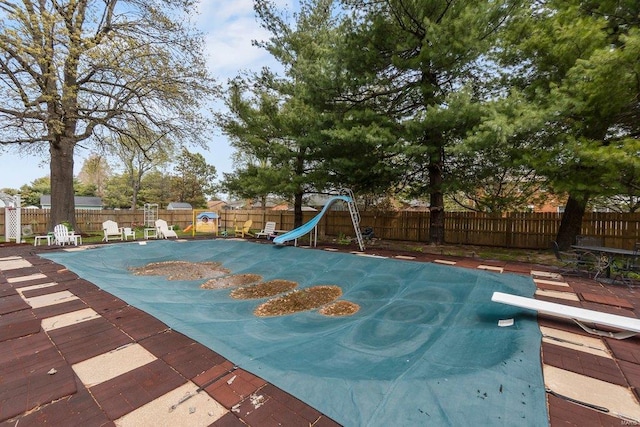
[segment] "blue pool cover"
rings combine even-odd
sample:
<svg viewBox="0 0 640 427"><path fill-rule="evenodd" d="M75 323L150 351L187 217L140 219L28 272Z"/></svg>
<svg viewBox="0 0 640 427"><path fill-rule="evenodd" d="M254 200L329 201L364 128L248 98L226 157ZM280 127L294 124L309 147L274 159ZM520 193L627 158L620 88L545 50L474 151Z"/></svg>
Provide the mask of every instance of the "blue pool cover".
<svg viewBox="0 0 640 427"><path fill-rule="evenodd" d="M536 287L529 277L391 259L378 259L356 255L232 240L150 241L146 244L128 243L108 245L82 251L50 253L44 256L63 265L107 291L162 320L166 324L214 350L236 364L287 391L346 426L482 425L548 425L540 357L540 333L535 317L518 309L489 301L494 290L530 297ZM311 311L276 317L256 317L252 311L265 300L236 300L229 297L230 289L206 290L199 287L205 281L169 281L160 276L134 276L129 269L160 261L219 262L233 274L249 273L261 275L264 281L279 279L295 281L302 288L319 285L338 285L344 290L341 298L361 306L355 316L329 317ZM498 320L516 317L513 327L498 327Z"/></svg>

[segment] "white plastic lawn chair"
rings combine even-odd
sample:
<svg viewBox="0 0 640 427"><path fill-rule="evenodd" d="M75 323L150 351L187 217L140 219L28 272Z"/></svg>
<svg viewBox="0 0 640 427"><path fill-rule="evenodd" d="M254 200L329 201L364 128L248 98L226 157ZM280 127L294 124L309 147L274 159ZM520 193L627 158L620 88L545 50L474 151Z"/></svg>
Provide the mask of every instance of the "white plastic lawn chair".
<svg viewBox="0 0 640 427"><path fill-rule="evenodd" d="M176 238L178 237L175 231L174 231L170 228L169 227L166 221L161 219L159 219L155 221L155 223L156 228L158 237L161 238L168 239L166 238L172 237Z"/></svg>
<svg viewBox="0 0 640 427"><path fill-rule="evenodd" d="M114 239L123 240L122 228L118 227L118 223L112 220L108 220L104 222L103 221L102 226L104 234L103 241L108 242L110 237L114 241Z"/></svg>
<svg viewBox="0 0 640 427"><path fill-rule="evenodd" d="M66 225L62 224L59 224L54 227L54 241L56 245L64 246L64 245L73 243L76 246L83 243L80 235L76 235L73 231L69 231Z"/></svg>
<svg viewBox="0 0 640 427"><path fill-rule="evenodd" d="M132 240L136 240L135 230L130 227L125 227L121 230L123 230L122 235L124 240L128 240L129 237L133 238L132 239Z"/></svg>
<svg viewBox="0 0 640 427"><path fill-rule="evenodd" d="M263 230L259 232L255 235L256 238L265 237L268 239L275 234L276 222L269 221L265 223L265 226Z"/></svg>

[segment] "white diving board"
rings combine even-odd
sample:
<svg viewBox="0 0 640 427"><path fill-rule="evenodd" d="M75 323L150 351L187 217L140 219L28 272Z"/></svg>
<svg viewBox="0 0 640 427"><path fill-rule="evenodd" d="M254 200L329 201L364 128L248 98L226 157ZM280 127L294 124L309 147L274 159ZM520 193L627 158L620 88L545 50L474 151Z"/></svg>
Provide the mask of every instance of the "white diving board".
<svg viewBox="0 0 640 427"><path fill-rule="evenodd" d="M533 310L539 313L573 320L576 323L586 332L600 336L622 339L628 338L640 333L640 319L606 313L560 304L498 292L494 292L491 299L492 301L509 305ZM610 332L588 327L583 322L590 323L610 327L621 331L619 332Z"/></svg>

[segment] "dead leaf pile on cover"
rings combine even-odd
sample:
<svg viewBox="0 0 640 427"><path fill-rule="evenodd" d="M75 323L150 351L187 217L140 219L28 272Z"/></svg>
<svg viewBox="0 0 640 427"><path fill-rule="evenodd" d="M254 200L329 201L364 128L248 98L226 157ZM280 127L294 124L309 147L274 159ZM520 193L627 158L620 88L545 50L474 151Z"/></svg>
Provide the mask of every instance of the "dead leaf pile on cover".
<svg viewBox="0 0 640 427"><path fill-rule="evenodd" d="M220 262L201 262L197 263L185 261L164 261L151 263L141 267L131 267L130 269L134 275L155 276L164 276L169 280L193 280L215 278L229 274L229 270L221 266Z"/></svg>
<svg viewBox="0 0 640 427"><path fill-rule="evenodd" d="M341 301L336 301L325 306L319 309L319 313L326 316L343 316L352 315L359 311L360 307L358 304L349 301L343 300L339 300Z"/></svg>
<svg viewBox="0 0 640 427"><path fill-rule="evenodd" d="M255 274L240 274L236 275L232 275L213 279L209 280L201 285L201 288L206 289L222 289L241 286L244 286L258 282L262 280L262 276Z"/></svg>
<svg viewBox="0 0 640 427"><path fill-rule="evenodd" d="M337 299L342 295L342 291L340 287L333 285L322 285L293 291L268 301L257 307L253 314L260 316L269 316L284 315L319 308Z"/></svg>
<svg viewBox="0 0 640 427"><path fill-rule="evenodd" d="M295 282L279 279L263 282L261 276L256 274L245 274L229 275L230 271L217 262L164 261L151 263L141 267L130 267L134 275L155 276L164 276L169 280L188 280L209 279L199 287L206 289L217 289L236 288L229 295L235 299L257 299L278 296L267 301L256 308L254 312L255 316L280 316L310 310L317 309L320 314L328 316L345 316L355 314L360 308L357 304L347 301L336 301L342 294L342 290L339 286L331 285L316 286L300 290L293 290L299 285Z"/></svg>
<svg viewBox="0 0 640 427"><path fill-rule="evenodd" d="M297 283L292 281L278 279L239 288L234 290L230 293L230 297L237 299L259 299L273 296L290 291L297 287Z"/></svg>

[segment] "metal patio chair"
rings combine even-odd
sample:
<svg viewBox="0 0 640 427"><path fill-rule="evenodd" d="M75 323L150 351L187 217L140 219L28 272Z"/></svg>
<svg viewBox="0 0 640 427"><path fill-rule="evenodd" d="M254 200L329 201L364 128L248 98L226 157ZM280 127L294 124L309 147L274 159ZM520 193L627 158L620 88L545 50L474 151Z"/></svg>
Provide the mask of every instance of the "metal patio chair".
<svg viewBox="0 0 640 427"><path fill-rule="evenodd" d="M596 270L595 276L599 275L604 268L601 265L599 258L590 252L582 251L561 251L557 242L553 240L552 246L556 259L562 264L560 274L571 274L578 275L585 274L590 275Z"/></svg>

